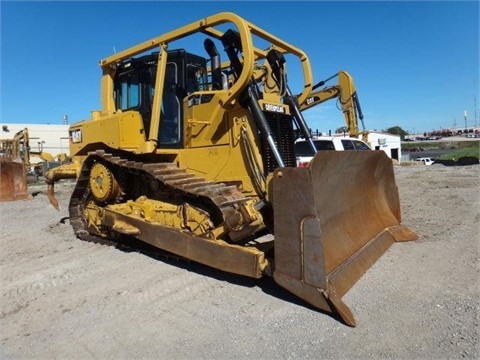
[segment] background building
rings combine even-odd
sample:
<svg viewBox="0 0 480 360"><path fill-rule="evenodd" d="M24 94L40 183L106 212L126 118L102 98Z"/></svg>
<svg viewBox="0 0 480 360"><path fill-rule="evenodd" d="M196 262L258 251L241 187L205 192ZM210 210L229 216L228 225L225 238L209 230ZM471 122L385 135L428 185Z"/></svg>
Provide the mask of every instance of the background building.
<svg viewBox="0 0 480 360"><path fill-rule="evenodd" d="M373 150L381 150L385 152L391 159L396 160L400 162L401 158L401 140L400 136L394 135L387 133L372 131L368 133L367 142Z"/></svg>

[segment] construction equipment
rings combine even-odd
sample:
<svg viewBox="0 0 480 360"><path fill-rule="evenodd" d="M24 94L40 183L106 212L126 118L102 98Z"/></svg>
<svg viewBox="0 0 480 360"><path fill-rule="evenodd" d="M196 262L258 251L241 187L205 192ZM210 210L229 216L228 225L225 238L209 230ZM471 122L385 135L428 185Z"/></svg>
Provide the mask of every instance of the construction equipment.
<svg viewBox="0 0 480 360"><path fill-rule="evenodd" d="M400 204L391 161L383 152L373 151L318 152L309 167L297 168L294 150L294 130L299 128L316 153L307 124L300 111L312 94L312 72L308 56L301 50L232 13L219 13L139 44L99 61L103 74L101 82L102 110L92 112L92 118L70 125L70 154L74 156L74 162L51 170L46 176L53 206L58 206L54 197L54 182L62 178L78 177L69 204L70 221L77 237L92 241L120 239L125 236L132 237L174 254L224 271L256 278L271 274L278 284L318 308L336 313L348 325L355 326L354 316L341 298L371 265L395 242L416 239L416 234L401 224ZM286 75L286 60L298 62L303 73L303 91L297 96L293 96ZM196 52L172 46L181 40ZM208 58L197 53L201 42ZM217 45L223 46L226 59L222 60Z"/></svg>
<svg viewBox="0 0 480 360"><path fill-rule="evenodd" d="M32 150L30 143L31 138L27 127L15 133L13 139L0 139L0 171L1 175L0 188L0 201L12 201L32 198L27 192L27 184L31 182L37 182L39 174L43 174L43 169L46 169L70 162L69 157L63 153L56 156L44 151L42 141L38 145L38 150ZM33 162L32 157L38 157L43 161L36 163ZM31 171L35 168L35 172Z"/></svg>
<svg viewBox="0 0 480 360"><path fill-rule="evenodd" d="M43 174L43 168L48 168L51 166L57 166L63 163L69 162L69 158L67 154L61 153L55 156L48 152L44 151L43 146L43 142L38 141L38 147L35 151L30 145L30 140L35 138L30 137L28 128L24 128L16 133L14 138L19 141L23 150L22 153L22 157L26 167L30 170L32 168L40 168ZM34 163L33 157L38 157L43 161Z"/></svg>
<svg viewBox="0 0 480 360"><path fill-rule="evenodd" d="M312 92L305 102L300 105L300 110L303 111L309 109L314 106L321 104L328 100L337 99L344 116L347 131L351 137L355 137L362 136L363 141L367 141L367 137L368 133L365 129L363 118L364 118L352 76L347 72L342 70L325 80L319 82L312 87ZM338 81L336 85L324 86L327 82L338 76ZM360 130L358 123L359 119L362 124L363 130ZM318 87L323 87L320 91L315 91Z"/></svg>
<svg viewBox="0 0 480 360"><path fill-rule="evenodd" d="M9 201L24 200L30 198L27 189L26 164L23 155L25 152L24 145L16 135L13 139L0 139L0 202Z"/></svg>

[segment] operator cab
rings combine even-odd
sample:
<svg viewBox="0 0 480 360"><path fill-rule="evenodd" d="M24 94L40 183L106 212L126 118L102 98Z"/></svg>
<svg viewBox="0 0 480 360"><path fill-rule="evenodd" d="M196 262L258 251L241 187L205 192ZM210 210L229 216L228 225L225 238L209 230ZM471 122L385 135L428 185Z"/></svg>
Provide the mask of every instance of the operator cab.
<svg viewBox="0 0 480 360"><path fill-rule="evenodd" d="M165 81L163 91L158 139L159 147L166 148L177 148L181 146L183 139L182 131L183 125L182 100L189 94L198 91L206 90L207 84L206 59L196 55L188 53L182 49L168 51ZM114 81L114 96L116 109L124 111L132 110L141 113L147 140L150 136L150 127L158 58L158 51L138 58L130 59L119 65Z"/></svg>

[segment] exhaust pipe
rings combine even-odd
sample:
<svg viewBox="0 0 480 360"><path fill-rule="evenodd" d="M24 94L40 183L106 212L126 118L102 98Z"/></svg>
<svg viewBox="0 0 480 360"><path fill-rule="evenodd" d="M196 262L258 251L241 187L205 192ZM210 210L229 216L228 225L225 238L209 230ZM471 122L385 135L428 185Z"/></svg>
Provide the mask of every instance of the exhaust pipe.
<svg viewBox="0 0 480 360"><path fill-rule="evenodd" d="M215 45L212 40L207 38L204 42L204 47L211 59L212 79L212 86L213 90L220 90L225 88L224 80L222 74L221 70L221 66L220 55Z"/></svg>

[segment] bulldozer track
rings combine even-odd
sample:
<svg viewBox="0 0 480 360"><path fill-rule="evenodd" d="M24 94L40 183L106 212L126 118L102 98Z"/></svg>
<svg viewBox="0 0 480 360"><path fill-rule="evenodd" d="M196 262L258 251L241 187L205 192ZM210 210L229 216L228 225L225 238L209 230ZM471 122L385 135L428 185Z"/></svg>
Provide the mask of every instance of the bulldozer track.
<svg viewBox="0 0 480 360"><path fill-rule="evenodd" d="M143 181L147 178L155 180L150 182L150 188L161 188L168 193L182 196L186 202L200 203L208 208L210 215L216 213L217 217L221 216L225 220L233 208L240 203L249 200L238 190L237 186L206 180L191 173L171 162L145 163L126 159L101 150L88 153L88 158L84 162L69 204L70 222L77 237L86 241L108 245L118 245L118 243L89 233L86 221L84 217L84 209L91 196L89 181L91 166L98 161L115 168L117 173L126 173L135 174L135 181ZM122 196L129 196L124 192ZM120 197L117 202L123 201Z"/></svg>

